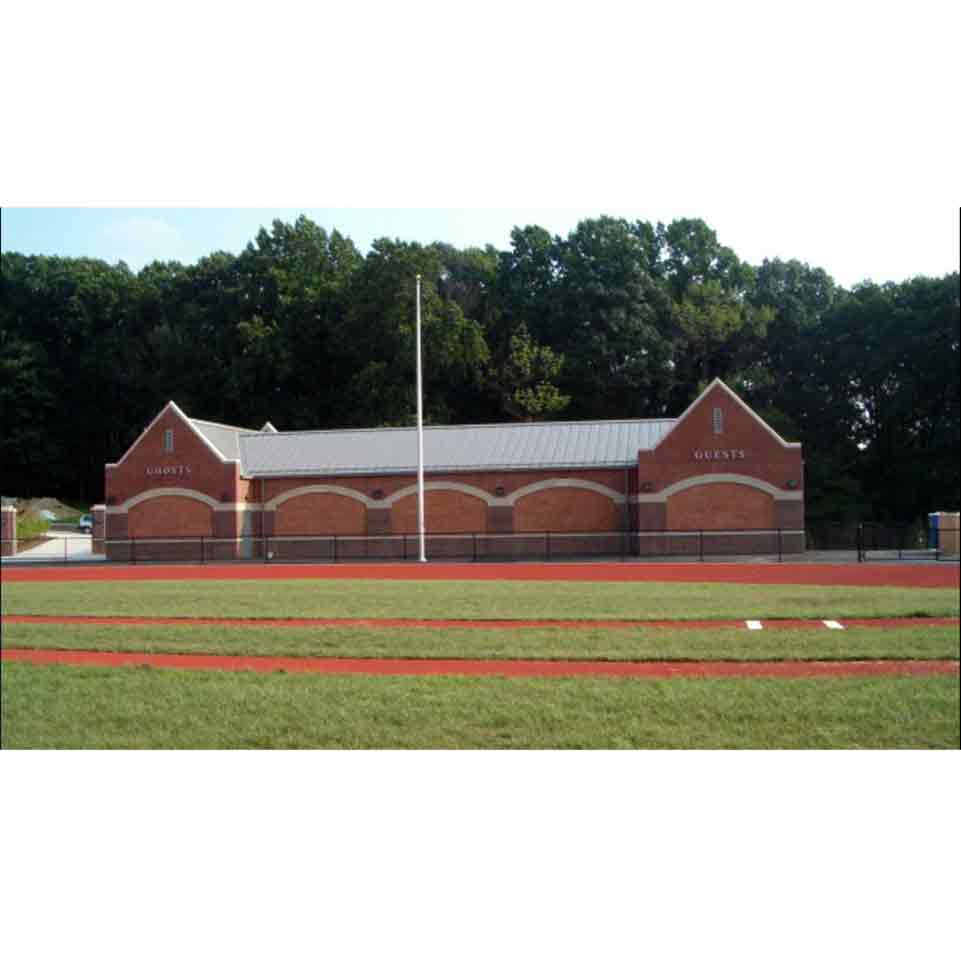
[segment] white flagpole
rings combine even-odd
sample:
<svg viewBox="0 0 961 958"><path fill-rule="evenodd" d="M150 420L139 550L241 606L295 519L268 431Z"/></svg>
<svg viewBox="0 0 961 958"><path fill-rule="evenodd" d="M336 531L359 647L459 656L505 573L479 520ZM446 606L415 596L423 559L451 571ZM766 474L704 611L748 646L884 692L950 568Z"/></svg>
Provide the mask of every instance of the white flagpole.
<svg viewBox="0 0 961 958"><path fill-rule="evenodd" d="M426 562L425 537L424 476L422 377L421 326L421 276L417 273L416 280L416 368L417 390L417 429L418 451L417 494L417 509L419 544L419 561Z"/></svg>

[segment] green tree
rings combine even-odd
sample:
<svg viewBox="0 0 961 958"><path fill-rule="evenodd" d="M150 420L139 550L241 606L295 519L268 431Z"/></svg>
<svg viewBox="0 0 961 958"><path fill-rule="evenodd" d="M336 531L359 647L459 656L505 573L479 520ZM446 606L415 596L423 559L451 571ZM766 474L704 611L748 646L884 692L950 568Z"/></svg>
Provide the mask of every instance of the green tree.
<svg viewBox="0 0 961 958"><path fill-rule="evenodd" d="M529 333L524 323L511 335L508 351L492 364L488 374L489 387L496 393L501 413L518 420L530 421L546 419L564 410L571 398L561 393L555 383L563 367L563 357L557 356L549 347L538 344Z"/></svg>
<svg viewBox="0 0 961 958"><path fill-rule="evenodd" d="M660 415L664 412L673 379L670 300L659 278L650 272L649 232L643 224L630 224L623 220L603 217L581 222L565 241L558 243L557 261L559 266L554 309L548 329L537 334L542 341L566 358L559 387L573 397L568 412L576 418L611 418Z"/></svg>

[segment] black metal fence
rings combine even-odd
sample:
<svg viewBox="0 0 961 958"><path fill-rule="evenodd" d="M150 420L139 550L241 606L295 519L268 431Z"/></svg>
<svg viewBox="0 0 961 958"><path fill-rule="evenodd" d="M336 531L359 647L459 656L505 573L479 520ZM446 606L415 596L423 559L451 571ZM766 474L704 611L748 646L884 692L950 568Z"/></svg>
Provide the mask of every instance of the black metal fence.
<svg viewBox="0 0 961 958"><path fill-rule="evenodd" d="M956 558L938 546L929 547L926 532L916 524L891 524L863 523L858 526L859 542L858 549L859 561L895 561L932 559L939 561Z"/></svg>
<svg viewBox="0 0 961 958"><path fill-rule="evenodd" d="M873 522L853 523L822 522L807 525L806 550L823 552L842 551L856 552L858 561L946 561L958 558L956 550L948 550L937 544L930 544L927 531L919 523L877 523Z"/></svg>
<svg viewBox="0 0 961 958"><path fill-rule="evenodd" d="M428 559L440 561L554 561L595 559L694 561L747 556L780 560L786 555L800 555L804 549L804 532L799 530L704 530L681 532L650 531L642 532L581 533L556 532L426 534L425 551ZM226 561L269 562L306 562L413 561L420 558L420 542L416 533L376 536L332 535L295 535L224 538L193 536L107 539L104 544L106 559L130 563L165 562L201 563ZM70 550L64 542L63 553L51 554L48 548L19 550L17 561L69 562L91 557L88 537L86 554Z"/></svg>
<svg viewBox="0 0 961 958"><path fill-rule="evenodd" d="M805 529L652 531L598 533L536 532L514 533L450 533L425 535L426 558L438 561L551 561L605 559L656 561L713 561L727 559L778 561L817 558L857 561L938 560L958 558L927 547L918 525L817 523ZM2 540L4 562L67 563L101 559L132 563L285 562L311 562L416 561L419 557L419 537L415 534L364 536L331 534L240 537L227 539L205 536L93 539L88 535L47 537L17 541L15 558L12 542Z"/></svg>

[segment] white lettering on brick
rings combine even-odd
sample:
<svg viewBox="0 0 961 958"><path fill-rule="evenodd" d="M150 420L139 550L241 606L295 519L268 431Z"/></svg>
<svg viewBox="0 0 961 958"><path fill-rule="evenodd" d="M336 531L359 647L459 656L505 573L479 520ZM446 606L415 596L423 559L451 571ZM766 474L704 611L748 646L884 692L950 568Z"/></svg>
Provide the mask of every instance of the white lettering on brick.
<svg viewBox="0 0 961 958"><path fill-rule="evenodd" d="M191 470L189 465L170 465L168 466L147 466L145 472L147 477L164 477L168 476L175 477L182 477L191 475Z"/></svg>
<svg viewBox="0 0 961 958"><path fill-rule="evenodd" d="M698 461L733 461L746 459L746 451L743 449L693 449L693 458Z"/></svg>

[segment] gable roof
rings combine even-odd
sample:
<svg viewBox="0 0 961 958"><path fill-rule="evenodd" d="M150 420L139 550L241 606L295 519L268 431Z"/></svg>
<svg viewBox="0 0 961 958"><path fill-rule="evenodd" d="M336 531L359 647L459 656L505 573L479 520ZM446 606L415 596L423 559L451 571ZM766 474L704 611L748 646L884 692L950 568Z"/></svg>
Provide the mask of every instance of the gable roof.
<svg viewBox="0 0 961 958"><path fill-rule="evenodd" d="M635 464L638 450L650 448L673 427L675 419L552 423L527 423L425 427L424 432L425 469L434 472L555 468L617 467ZM403 473L417 470L417 433L414 427L272 433L240 431L238 437L243 473L254 478L298 474L323 475Z"/></svg>
<svg viewBox="0 0 961 958"><path fill-rule="evenodd" d="M579 422L529 423L424 427L424 466L430 472L502 471L536 469L627 467L636 464L639 451L654 451L670 432L716 389L722 389L785 448L800 448L800 443L787 443L720 379L715 379L677 419L645 419ZM417 466L417 432L415 427L279 432L268 422L259 430L188 418L171 400L151 424L168 408L181 417L222 461L239 461L242 474L250 478L292 475L329 475L413 473ZM150 429L149 425L120 461L124 460Z"/></svg>
<svg viewBox="0 0 961 958"><path fill-rule="evenodd" d="M189 419L189 422L194 428L208 443L213 446L224 459L242 461L239 439L241 435L250 434L257 434L258 431L195 419Z"/></svg>

